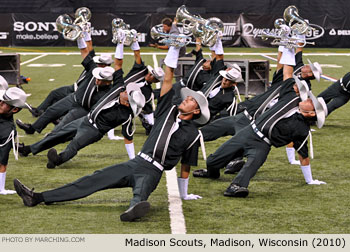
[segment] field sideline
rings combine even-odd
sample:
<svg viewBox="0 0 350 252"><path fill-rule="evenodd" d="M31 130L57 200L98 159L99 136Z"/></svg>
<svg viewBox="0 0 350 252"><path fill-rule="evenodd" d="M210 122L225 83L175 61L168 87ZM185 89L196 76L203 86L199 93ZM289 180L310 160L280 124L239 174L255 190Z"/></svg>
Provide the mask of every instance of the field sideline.
<svg viewBox="0 0 350 252"><path fill-rule="evenodd" d="M25 208L17 195L0 195L0 210L3 220L0 230L2 234L50 233L115 234L158 233L162 234L177 233L202 234L253 233L296 233L300 234L315 233L350 233L349 207L350 175L347 148L349 140L350 119L348 114L349 103L331 114L327 119L324 128L316 130L313 135L315 157L311 162L314 179L325 181L328 185L314 186L306 185L299 167L288 164L284 148L272 149L267 161L250 183L248 198L240 199L223 197L223 192L232 180L233 175L223 175L217 180L196 179L190 176L189 193L201 195L203 199L192 201L179 201L176 195L176 170L163 177L158 187L149 198L151 209L150 213L138 223L121 223L118 216L127 209L132 194L130 188L103 191L77 201L55 204L50 206L40 205L34 208ZM104 137L101 141L85 148L71 161L53 170L46 169L46 151L35 156L21 157L16 162L11 151L8 166L6 188L13 189L12 179L17 178L39 192L57 187L109 165L128 160L123 141L111 141ZM8 48L0 47L1 52L17 52L21 54L21 75L31 77L31 82L22 86L25 91L32 94L27 100L32 105L37 107L51 90L60 86L73 84L82 70L81 59L76 48ZM338 79L348 72L349 52L343 49L305 49L304 60L318 61L323 67L324 74ZM274 49L225 48L226 58L241 58L267 59L260 54L275 57L276 53ZM142 48L142 57L145 63L153 65L164 55L164 51ZM20 142L31 144L39 140L52 129L51 125L40 134L27 135L19 128ZM137 118L137 127L134 139L137 154L146 138L143 128ZM321 79L320 83L313 81L313 93L317 95L332 83ZM213 142L206 143L207 156L230 137L226 137ZM126 74L133 64L132 52L126 49L123 68ZM175 200L175 209L179 215L183 214L184 219L173 219L169 213L169 199ZM35 120L28 111L23 110L14 117L31 123ZM114 48L95 48L97 53L106 52L113 53ZM200 151L199 168L205 168L205 162ZM270 60L272 77L275 63ZM57 146L58 151L62 150L67 144ZM120 134L120 128L116 128L116 134ZM175 189L171 190L171 181ZM167 191L172 191L169 197Z"/></svg>

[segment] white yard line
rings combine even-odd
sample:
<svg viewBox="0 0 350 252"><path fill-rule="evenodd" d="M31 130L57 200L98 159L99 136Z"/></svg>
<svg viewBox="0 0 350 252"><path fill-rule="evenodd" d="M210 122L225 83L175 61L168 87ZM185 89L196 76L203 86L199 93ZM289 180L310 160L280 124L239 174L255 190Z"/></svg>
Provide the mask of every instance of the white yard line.
<svg viewBox="0 0 350 252"><path fill-rule="evenodd" d="M153 53L153 56L154 68L157 68L158 66L157 54L155 53Z"/></svg>
<svg viewBox="0 0 350 252"><path fill-rule="evenodd" d="M20 65L24 65L31 62L43 57L47 56L49 54L46 53L44 54L40 54L40 55L36 57L21 63L20 64ZM35 55L37 54L33 54L31 55ZM28 55L30 55L29 53Z"/></svg>
<svg viewBox="0 0 350 252"><path fill-rule="evenodd" d="M171 234L186 234L186 228L185 221L182 208L182 201L180 197L177 182L177 175L175 166L172 170L168 171L165 172L166 176L168 194L169 210L170 220Z"/></svg>
<svg viewBox="0 0 350 252"><path fill-rule="evenodd" d="M153 60L154 68L158 67L157 53L153 53L152 56ZM158 82L157 81L156 86L157 89L161 88L161 86L160 82Z"/></svg>

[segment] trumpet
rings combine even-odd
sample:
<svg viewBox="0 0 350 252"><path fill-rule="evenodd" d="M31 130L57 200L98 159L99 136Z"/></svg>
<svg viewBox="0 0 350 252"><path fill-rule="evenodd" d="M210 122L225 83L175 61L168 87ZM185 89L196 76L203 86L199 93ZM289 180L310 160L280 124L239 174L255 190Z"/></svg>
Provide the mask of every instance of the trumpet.
<svg viewBox="0 0 350 252"><path fill-rule="evenodd" d="M176 16L177 22L182 22L184 29L188 31L188 33L192 33L196 37L200 37L203 45L208 46L213 46L216 42L218 37L223 31L224 27L223 23L219 18L213 17L206 20L200 16L197 16L189 13L184 4L177 9Z"/></svg>
<svg viewBox="0 0 350 252"><path fill-rule="evenodd" d="M289 36L289 31L287 34L286 30L279 30L276 32L270 32L267 30L263 30L262 34L258 35L258 37L260 37L264 40L266 40L270 38L274 39L271 43L271 45L284 46L287 48L292 48L303 47L307 45L307 44L314 45L315 45L315 43L306 41L305 38L300 38L294 35L293 36Z"/></svg>
<svg viewBox="0 0 350 252"><path fill-rule="evenodd" d="M59 32L63 34L64 39L74 41L81 37L83 30L80 26L75 24L70 16L66 14L65 14L58 16L58 18L56 20L56 27Z"/></svg>
<svg viewBox="0 0 350 252"><path fill-rule="evenodd" d="M84 7L83 7L76 9L75 16L75 20L73 21L71 17L67 14L60 15L56 20L56 27L59 32L63 34L64 39L70 40L73 41L77 40L80 37L82 37L82 32L85 31L90 32L90 27L88 23L91 18L91 12L88 8Z"/></svg>
<svg viewBox="0 0 350 252"><path fill-rule="evenodd" d="M137 37L138 33L135 29L130 29L130 25L125 23L123 20L124 19L116 18L112 20L112 33L113 35L112 42L116 44L122 43L127 46L130 46L133 42L137 41Z"/></svg>
<svg viewBox="0 0 350 252"><path fill-rule="evenodd" d="M182 47L187 45L190 44L197 44L197 43L192 41L191 37L183 34L179 34L179 35L165 33L163 30L162 23L151 28L150 35L154 40L159 40L159 42L164 44L168 46Z"/></svg>

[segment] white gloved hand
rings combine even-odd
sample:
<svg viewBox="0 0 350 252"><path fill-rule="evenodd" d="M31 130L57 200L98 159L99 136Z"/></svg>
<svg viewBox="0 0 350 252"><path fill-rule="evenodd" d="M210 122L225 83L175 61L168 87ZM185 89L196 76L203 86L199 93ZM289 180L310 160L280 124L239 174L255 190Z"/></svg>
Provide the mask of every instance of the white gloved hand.
<svg viewBox="0 0 350 252"><path fill-rule="evenodd" d="M92 23L88 22L83 26L83 36L85 41L91 41L91 24Z"/></svg>
<svg viewBox="0 0 350 252"><path fill-rule="evenodd" d="M115 55L114 55L116 59L123 59L123 55L124 45L123 43L118 43L116 47Z"/></svg>
<svg viewBox="0 0 350 252"><path fill-rule="evenodd" d="M283 24L285 25L281 25L280 28L281 35L282 37L284 36L288 36L290 34L291 30L291 28L287 25Z"/></svg>
<svg viewBox="0 0 350 252"><path fill-rule="evenodd" d="M292 160L294 161L290 162L290 164L295 165L300 165L300 163L301 165L300 160Z"/></svg>
<svg viewBox="0 0 350 252"><path fill-rule="evenodd" d="M1 192L0 190L0 195L17 194L16 193L16 191L12 190L2 190Z"/></svg>
<svg viewBox="0 0 350 252"><path fill-rule="evenodd" d="M119 38L119 43L123 44L125 40L125 34L124 30L120 29L118 29L117 34L118 40Z"/></svg>
<svg viewBox="0 0 350 252"><path fill-rule="evenodd" d="M188 187L188 178L178 178L178 184L179 192L181 199L186 200L194 200L201 199L202 197L198 195L190 194L187 193Z"/></svg>
<svg viewBox="0 0 350 252"><path fill-rule="evenodd" d="M311 185L317 185L326 184L326 182L321 181L317 180L313 180L308 183L306 184Z"/></svg>
<svg viewBox="0 0 350 252"><path fill-rule="evenodd" d="M81 37L77 39L77 45L79 49L82 49L87 48L87 45L84 39L85 38L81 38Z"/></svg>
<svg viewBox="0 0 350 252"><path fill-rule="evenodd" d="M132 43L130 47L131 49L131 50L135 51L140 50L140 47L138 41L136 41Z"/></svg>
<svg viewBox="0 0 350 252"><path fill-rule="evenodd" d="M186 200L195 200L203 198L202 197L198 195L193 194L189 194L185 196L181 199Z"/></svg>
<svg viewBox="0 0 350 252"><path fill-rule="evenodd" d="M180 48L177 48L173 46L170 46L170 47L167 54L165 59L164 60L165 65L172 68L176 68L177 66L178 59L179 53Z"/></svg>

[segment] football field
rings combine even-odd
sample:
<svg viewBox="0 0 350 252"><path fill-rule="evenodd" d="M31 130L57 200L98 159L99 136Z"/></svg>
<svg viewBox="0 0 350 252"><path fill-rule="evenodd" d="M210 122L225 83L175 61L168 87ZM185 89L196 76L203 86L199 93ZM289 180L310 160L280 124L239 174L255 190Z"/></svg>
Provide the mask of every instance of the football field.
<svg viewBox="0 0 350 252"><path fill-rule="evenodd" d="M79 200L54 204L49 206L42 204L32 208L25 207L17 195L0 195L0 211L2 219L0 233L5 234L180 234L333 234L350 233L350 165L349 158L350 126L349 103L327 116L323 129L315 129L312 135L314 154L311 164L314 179L325 181L326 185L306 185L300 167L288 164L285 148L272 148L267 160L249 184L250 195L246 198L234 198L224 197L223 193L235 175L223 175L217 180L194 178L191 174L189 182L189 193L200 195L202 199L190 201L181 201L178 196L176 176L179 172L180 166L164 174L158 187L150 196L151 211L138 222L127 223L119 221L119 215L127 209L132 195L131 188L105 190ZM129 160L123 141L111 141L106 136L98 142L83 149L70 161L54 169L46 169L47 150L33 156L21 157L16 161L11 150L7 173L6 189L14 189L12 179L17 178L26 185L38 192L58 187L105 167ZM2 52L21 53L21 75L31 78L30 84L22 84L23 89L32 95L28 98L27 102L36 108L52 89L74 83L83 69L80 63L82 59L76 48L29 48L0 48ZM340 78L349 71L350 53L343 49L304 49L304 62L308 59L319 62L323 69L323 73L336 79ZM267 56L277 58L276 49L225 48L225 59L254 59L265 60ZM142 59L147 64L152 65L157 64L160 58L165 57L165 51L141 48ZM49 125L41 134L27 135L17 127L19 140L27 145L37 142L53 129L53 125ZM147 137L139 119L136 119L136 132L134 136L135 152L140 150ZM320 82L312 81L313 94L317 95L333 83L322 78ZM225 137L205 144L207 155L211 154L230 137ZM133 55L127 47L123 65L124 74L133 66ZM36 120L27 110L23 110L14 117L28 123L32 123ZM206 164L200 151L198 166L190 169L206 168ZM96 53L107 52L114 53L114 48L110 47L95 48ZM270 79L275 67L275 62L270 59ZM57 145L58 153L65 148L66 144ZM120 136L121 127L117 127L114 133Z"/></svg>

